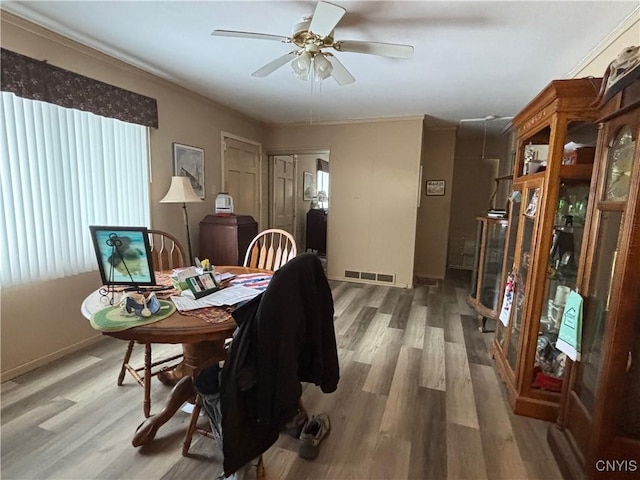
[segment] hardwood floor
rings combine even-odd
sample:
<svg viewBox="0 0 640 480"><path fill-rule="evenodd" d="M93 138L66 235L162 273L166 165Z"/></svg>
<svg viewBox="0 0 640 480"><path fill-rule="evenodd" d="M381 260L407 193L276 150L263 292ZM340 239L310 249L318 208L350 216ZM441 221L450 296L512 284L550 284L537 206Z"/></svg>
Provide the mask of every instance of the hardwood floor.
<svg viewBox="0 0 640 480"><path fill-rule="evenodd" d="M547 443L545 422L513 415L508 407L504 385L499 381L487 348L493 335L478 332L478 321L464 301L468 284L467 272L451 271L444 282L411 290L332 281L341 372L339 390L327 396L313 385L306 385L302 400L310 413L328 412L333 426L314 462L297 457L297 441L284 434L264 456L268 479L562 479ZM129 376L120 388L115 382L127 342L106 338L98 344L1 385L1 478L6 479L214 479L221 471L221 455L210 438L194 435L190 458L181 457L181 446L190 415L180 412L161 428L155 440L145 447L135 449L130 444L135 427L142 422L142 390ZM152 390L152 413L160 411L169 389L154 380ZM161 354L180 347L154 345L154 352ZM138 360L142 361L142 348L137 348Z"/></svg>

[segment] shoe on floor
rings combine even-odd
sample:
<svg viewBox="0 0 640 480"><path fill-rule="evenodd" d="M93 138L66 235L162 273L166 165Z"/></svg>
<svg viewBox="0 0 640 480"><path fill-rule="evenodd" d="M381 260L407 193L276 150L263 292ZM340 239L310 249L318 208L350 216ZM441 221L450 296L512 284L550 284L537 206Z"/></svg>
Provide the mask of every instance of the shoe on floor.
<svg viewBox="0 0 640 480"><path fill-rule="evenodd" d="M298 439L301 433L304 426L308 422L308 417L306 413L298 409L298 412L291 421L290 421L285 425L284 430L286 433L294 438Z"/></svg>
<svg viewBox="0 0 640 480"><path fill-rule="evenodd" d="M318 456L320 444L323 439L329 433L331 428L329 416L323 412L322 414L314 415L304 426L300 435L299 456L306 459L313 460Z"/></svg>

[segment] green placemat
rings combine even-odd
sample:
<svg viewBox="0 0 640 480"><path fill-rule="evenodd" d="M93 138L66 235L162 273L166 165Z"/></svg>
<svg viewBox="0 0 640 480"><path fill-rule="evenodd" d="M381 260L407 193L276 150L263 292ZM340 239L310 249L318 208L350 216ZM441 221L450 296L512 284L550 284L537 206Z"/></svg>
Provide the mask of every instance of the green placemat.
<svg viewBox="0 0 640 480"><path fill-rule="evenodd" d="M93 314L90 320L92 327L98 330L105 331L120 331L139 326L146 325L162 320L170 316L176 311L176 307L171 301L163 300L159 300L161 307L160 311L156 314L149 317L137 317L134 315L128 315L123 312L120 306L111 306L101 310Z"/></svg>

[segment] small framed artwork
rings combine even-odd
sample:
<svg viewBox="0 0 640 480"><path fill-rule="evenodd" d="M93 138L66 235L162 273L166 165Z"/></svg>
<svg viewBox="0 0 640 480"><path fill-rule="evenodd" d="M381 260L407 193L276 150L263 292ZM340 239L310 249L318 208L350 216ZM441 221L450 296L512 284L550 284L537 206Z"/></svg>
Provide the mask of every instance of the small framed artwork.
<svg viewBox="0 0 640 480"><path fill-rule="evenodd" d="M147 286L156 285L148 233L147 227L96 226L89 226L103 285L122 285Z"/></svg>
<svg viewBox="0 0 640 480"><path fill-rule="evenodd" d="M173 143L174 175L188 177L195 192L201 199L205 199L204 174L204 149L176 143Z"/></svg>
<svg viewBox="0 0 640 480"><path fill-rule="evenodd" d="M426 196L441 196L445 195L445 180L426 180Z"/></svg>
<svg viewBox="0 0 640 480"><path fill-rule="evenodd" d="M215 292L220 289L213 272L204 272L201 274L186 278L185 282L186 282L189 288L197 299Z"/></svg>
<svg viewBox="0 0 640 480"><path fill-rule="evenodd" d="M303 174L303 200L308 201L313 200L316 196L314 177L313 173L304 171Z"/></svg>

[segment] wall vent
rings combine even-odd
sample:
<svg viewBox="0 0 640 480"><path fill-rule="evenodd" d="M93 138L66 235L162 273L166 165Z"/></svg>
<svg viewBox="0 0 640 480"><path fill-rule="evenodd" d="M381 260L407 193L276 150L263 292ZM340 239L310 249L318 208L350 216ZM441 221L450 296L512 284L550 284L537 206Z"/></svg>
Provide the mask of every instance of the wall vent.
<svg viewBox="0 0 640 480"><path fill-rule="evenodd" d="M347 278L360 278L360 273L356 271L353 271L345 270L345 272L344 276Z"/></svg>
<svg viewBox="0 0 640 480"><path fill-rule="evenodd" d="M370 281L386 283L393 284L395 283L395 274L388 274L369 272L362 272L349 270L345 270L344 275L345 278L349 278L360 279Z"/></svg>

